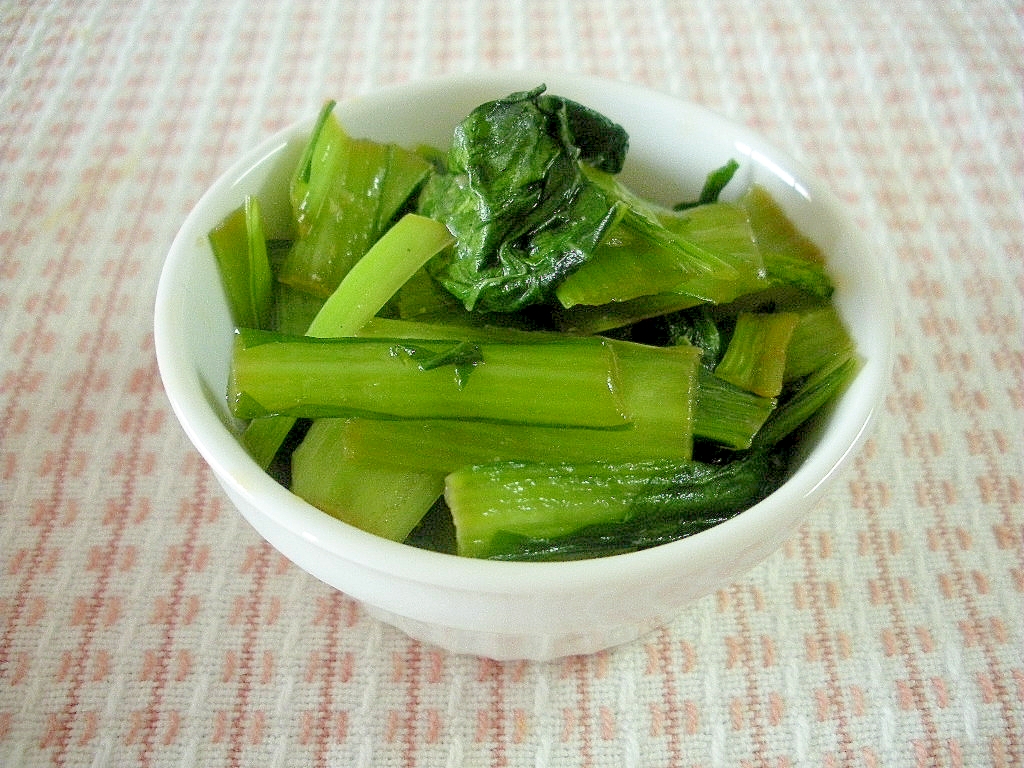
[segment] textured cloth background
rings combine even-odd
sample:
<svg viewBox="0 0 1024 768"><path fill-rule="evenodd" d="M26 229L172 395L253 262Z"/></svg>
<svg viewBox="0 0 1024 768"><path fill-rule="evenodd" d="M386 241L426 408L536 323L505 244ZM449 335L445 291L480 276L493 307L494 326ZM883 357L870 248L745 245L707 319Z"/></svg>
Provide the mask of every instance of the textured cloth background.
<svg viewBox="0 0 1024 768"><path fill-rule="evenodd" d="M76 3L1 1L0 6L0 766L130 766L1020 766L1024 765L1024 396L1021 311L1024 288L1024 9L1020 1L656 0L584 2L275 2L88 0ZM155 368L150 319L159 270L176 229L202 192L245 148L334 98L342 100L379 86L449 72L525 66L633 81L698 102L762 132L827 180L882 251L899 323L893 383L872 437L849 471L784 548L742 579L694 605L665 630L614 651L544 664L495 662L445 655L369 618L353 601L310 578L261 541L229 504L169 411Z"/></svg>

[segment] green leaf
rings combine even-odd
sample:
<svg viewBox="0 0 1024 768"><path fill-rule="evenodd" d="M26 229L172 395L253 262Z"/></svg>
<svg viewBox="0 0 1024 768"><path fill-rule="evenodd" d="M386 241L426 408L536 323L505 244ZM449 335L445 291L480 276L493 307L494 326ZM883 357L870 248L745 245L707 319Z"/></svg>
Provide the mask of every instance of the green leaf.
<svg viewBox="0 0 1024 768"><path fill-rule="evenodd" d="M450 257L433 262L431 273L469 309L508 312L547 300L559 282L584 262L624 211L584 174L579 163L590 162L603 169L620 169L629 140L624 130L604 117L566 99L543 95L544 87L516 94L481 105L457 126L448 156L449 173L433 176L420 198L420 212L444 222L458 240Z"/></svg>

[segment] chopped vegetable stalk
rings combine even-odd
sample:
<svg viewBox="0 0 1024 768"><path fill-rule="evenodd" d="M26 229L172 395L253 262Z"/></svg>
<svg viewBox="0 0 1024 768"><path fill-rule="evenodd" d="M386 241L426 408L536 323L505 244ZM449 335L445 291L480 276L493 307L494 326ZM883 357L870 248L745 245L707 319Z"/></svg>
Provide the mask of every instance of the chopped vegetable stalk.
<svg viewBox="0 0 1024 768"><path fill-rule="evenodd" d="M705 303L700 299L688 294L671 292L639 297L635 299L596 306L578 305L559 311L557 317L559 328L564 332L583 335L600 333L625 327L644 320L696 306Z"/></svg>
<svg viewBox="0 0 1024 768"><path fill-rule="evenodd" d="M746 212L734 203L716 202L693 207L683 212L663 215L660 220L666 228L701 244L707 252L715 254L722 265L673 288L672 292L687 294L715 304L724 304L742 295L762 290L769 285L761 251L757 244Z"/></svg>
<svg viewBox="0 0 1024 768"><path fill-rule="evenodd" d="M690 208L683 213L661 213L659 220L667 229L697 245L707 254L715 254L705 258L706 270L681 282L664 259L649 259L650 254L634 248L624 239L618 239L619 228L599 247L592 260L564 281L558 292L559 299L567 307L558 315L561 326L568 331L578 333L598 333L705 303L727 303L740 296L765 289L770 285L765 266L745 211L733 203L712 203Z"/></svg>
<svg viewBox="0 0 1024 768"><path fill-rule="evenodd" d="M778 203L764 187L755 183L741 197L738 202L747 212L758 246L764 254L775 253L803 259L812 263L823 264L825 260L820 249L807 236L800 232Z"/></svg>
<svg viewBox="0 0 1024 768"><path fill-rule="evenodd" d="M786 350L798 320L797 314L786 312L772 313L740 313L736 321L735 329L722 359L715 369L716 376L763 397L775 397L781 392L786 359Z"/></svg>
<svg viewBox="0 0 1024 768"><path fill-rule="evenodd" d="M420 155L393 145L348 136L332 111L333 103L327 103L292 182L291 197L299 234L278 275L279 280L307 292L325 297L331 294L344 276L388 227L413 192L424 182L431 170L430 164Z"/></svg>
<svg viewBox="0 0 1024 768"><path fill-rule="evenodd" d="M771 484L770 459L761 454L719 466L697 462L656 461L631 463L585 464L505 462L467 467L446 476L445 499L454 517L459 555L482 558L500 558L593 556L631 550L692 533L723 521L763 498ZM584 546L571 540L581 535ZM663 535L665 527L671 528L671 537Z"/></svg>
<svg viewBox="0 0 1024 768"><path fill-rule="evenodd" d="M828 300L834 292L834 285L823 264L807 260L803 257L766 249L763 254L768 280L772 285L793 287L823 300Z"/></svg>
<svg viewBox="0 0 1024 768"><path fill-rule="evenodd" d="M685 293L708 301L723 302L767 285L763 264L746 214L740 207L726 203L711 203L677 213L653 207L640 201L612 177L589 170L588 175L608 191L609 196L627 203L627 212L595 251L591 259L570 275L559 285L556 294L563 307L571 307L579 304L598 305L668 292Z"/></svg>
<svg viewBox="0 0 1024 768"><path fill-rule="evenodd" d="M739 163L734 159L730 159L726 164L714 170L708 174L701 192L695 201L680 203L674 206L672 210L681 211L705 204L717 202L720 196L739 168Z"/></svg>
<svg viewBox="0 0 1024 768"><path fill-rule="evenodd" d="M698 384L694 418L694 437L737 450L748 449L751 445L755 436L776 407L776 399L760 396L731 384L703 367L698 374Z"/></svg>
<svg viewBox="0 0 1024 768"><path fill-rule="evenodd" d="M443 225L413 214L407 214L381 237L343 280L327 302L320 302L320 307L309 324L306 333L311 336L350 335L382 308L402 283L440 250L451 244L451 237ZM294 416L276 414L253 419L243 432L243 444L263 469L268 466L294 424ZM295 305L297 311L311 308L308 298L307 303Z"/></svg>
<svg viewBox="0 0 1024 768"><path fill-rule="evenodd" d="M246 449L256 463L264 469L268 468L282 445L295 425L296 419L289 416L271 416L267 417L252 419L246 426L241 438Z"/></svg>
<svg viewBox="0 0 1024 768"><path fill-rule="evenodd" d="M433 220L414 214L406 214L380 238L356 264L325 303L310 325L306 335L320 337L343 336L353 335L370 317L376 314L409 278L413 275L431 258L452 244L454 239L443 225Z"/></svg>
<svg viewBox="0 0 1024 768"><path fill-rule="evenodd" d="M697 369L701 356L700 349L687 345L660 347L608 339L616 355L618 372L625 408L632 418L628 429L605 432L535 429L535 438L521 428L503 437L496 435L489 441L486 436L493 426L439 422L420 429L412 425L388 424L411 441L409 449L397 453L415 455L417 442L430 440L431 433L437 436L437 444L419 443L434 455L422 457L430 467L439 466L441 443L451 443L452 455L466 457L461 463L477 463L505 458L530 458L541 460L587 461L605 459L640 459L656 457L689 458L694 407L698 389ZM554 332L526 331L514 328L495 326L468 327L381 318L373 318L360 329L359 336L478 342L538 343L562 340L564 335Z"/></svg>
<svg viewBox="0 0 1024 768"><path fill-rule="evenodd" d="M855 353L855 344L835 307L830 304L822 307L798 312L799 319L787 348L784 380L788 382L818 370L837 357L847 358Z"/></svg>
<svg viewBox="0 0 1024 768"><path fill-rule="evenodd" d="M450 472L464 465L511 459L584 462L645 460L658 458L689 459L692 455L693 406L698 352L690 347L658 348L616 343L615 348L619 361L624 403L634 419L628 428L611 430L578 429L434 419L393 421L363 418L338 420L337 431L345 433L346 455L365 465L403 467L418 471Z"/></svg>
<svg viewBox="0 0 1024 768"><path fill-rule="evenodd" d="M292 175L289 192L293 216L300 235L308 234L326 201L333 181L333 170L341 164L340 157L347 143L347 137L333 114L336 102L329 99L322 107L302 155Z"/></svg>
<svg viewBox="0 0 1024 768"><path fill-rule="evenodd" d="M770 447L777 444L796 430L828 404L838 398L846 389L860 370L861 362L854 354L846 357L837 355L820 369L809 376L805 380L793 395L786 399L767 421L754 440L755 447L759 446Z"/></svg>
<svg viewBox="0 0 1024 768"><path fill-rule="evenodd" d="M248 196L244 203L209 233L209 241L217 262L232 319L237 327L267 328L271 317L273 290L273 282L258 199Z"/></svg>
<svg viewBox="0 0 1024 768"><path fill-rule="evenodd" d="M229 403L236 417L247 418L278 414L312 418L335 416L369 415L385 418L465 418L507 422L604 428L627 426L630 417L623 404L616 359L610 342L596 338L581 338L537 344L480 344L477 357L435 365L454 346L448 342L356 338L320 339L241 330L236 336L229 382Z"/></svg>
<svg viewBox="0 0 1024 768"><path fill-rule="evenodd" d="M396 541L404 540L442 493L444 485L444 473L418 472L358 463L345 456L346 435L338 427L342 420L320 419L313 423L299 447L292 454L292 492L332 516L368 532Z"/></svg>

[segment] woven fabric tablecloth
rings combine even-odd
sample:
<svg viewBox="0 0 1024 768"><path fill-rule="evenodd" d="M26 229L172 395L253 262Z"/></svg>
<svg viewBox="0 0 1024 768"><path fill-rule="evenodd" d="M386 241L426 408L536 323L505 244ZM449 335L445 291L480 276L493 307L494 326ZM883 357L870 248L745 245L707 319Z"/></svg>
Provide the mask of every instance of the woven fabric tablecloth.
<svg viewBox="0 0 1024 768"><path fill-rule="evenodd" d="M477 2L38 2L0 1L0 766L23 766L1009 766L1024 766L1024 401L1021 310L1024 284L1024 5L1010 0L851 2L844 0ZM453 72L525 67L586 73L645 85L704 105L764 134L828 182L881 251L897 316L896 363L887 399L865 450L784 547L743 578L693 605L664 630L608 652L545 663L504 663L451 655L410 640L282 558L231 507L170 411L154 363L151 313L159 272L176 229L206 187L248 147L334 98L342 100L388 84Z"/></svg>

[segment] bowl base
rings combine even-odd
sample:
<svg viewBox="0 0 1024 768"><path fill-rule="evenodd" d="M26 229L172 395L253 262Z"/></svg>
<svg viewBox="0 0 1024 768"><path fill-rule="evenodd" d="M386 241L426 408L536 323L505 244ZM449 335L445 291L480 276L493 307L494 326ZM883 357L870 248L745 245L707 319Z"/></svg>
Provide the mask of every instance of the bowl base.
<svg viewBox="0 0 1024 768"><path fill-rule="evenodd" d="M583 633L554 634L548 635L486 632L431 624L394 614L375 606L363 604L364 609L372 617L400 630L415 640L435 646L452 653L478 656L501 661L525 660L530 661L549 661L569 656L592 654L634 641L655 630L659 625L642 626L632 625L615 626Z"/></svg>

